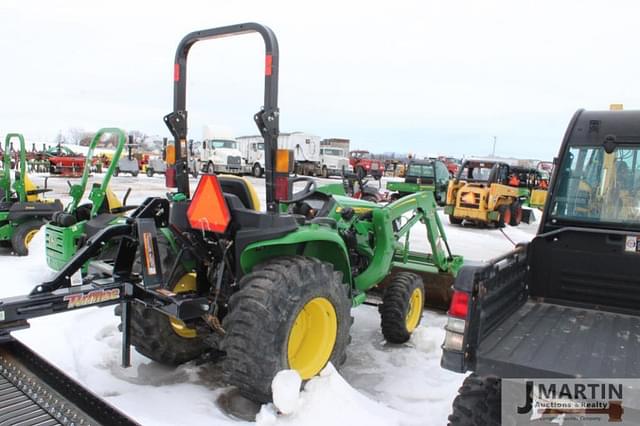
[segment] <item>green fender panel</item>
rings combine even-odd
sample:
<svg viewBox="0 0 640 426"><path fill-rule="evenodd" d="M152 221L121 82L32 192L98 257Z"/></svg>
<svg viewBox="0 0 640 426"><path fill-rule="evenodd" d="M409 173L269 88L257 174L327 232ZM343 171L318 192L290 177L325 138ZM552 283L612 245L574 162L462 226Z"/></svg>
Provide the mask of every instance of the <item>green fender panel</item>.
<svg viewBox="0 0 640 426"><path fill-rule="evenodd" d="M270 258L292 255L302 255L316 258L334 265L334 269L343 273L344 281L350 284L352 283L351 270L347 250L345 244L337 231L326 226L315 224L302 226L297 230L280 238L252 243L245 248L240 257L240 265L244 274L250 272L254 266Z"/></svg>

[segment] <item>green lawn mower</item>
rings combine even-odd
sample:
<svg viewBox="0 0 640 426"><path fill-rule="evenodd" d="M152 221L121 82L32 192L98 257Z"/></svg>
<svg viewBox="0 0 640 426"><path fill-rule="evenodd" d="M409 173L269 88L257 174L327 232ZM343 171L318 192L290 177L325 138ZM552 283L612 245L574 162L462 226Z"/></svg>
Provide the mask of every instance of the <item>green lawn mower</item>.
<svg viewBox="0 0 640 426"><path fill-rule="evenodd" d="M69 194L72 200L63 211L56 213L46 227L46 254L48 266L55 270L60 270L65 264L90 237L103 228L122 219L123 214L136 206L126 206L126 202L131 189L128 189L121 202L111 189L109 184L128 138L123 130L115 128L103 128L98 131L91 141L87 155L83 173L80 183L73 185L69 182ZM94 183L88 196L89 203L81 204L87 186L92 164L93 152L101 138L107 134L118 135L118 144L112 160L100 184Z"/></svg>
<svg viewBox="0 0 640 426"><path fill-rule="evenodd" d="M130 345L147 357L164 364L177 365L191 360L221 362L224 381L237 387L243 396L262 403L271 399L271 383L278 370L295 369L305 381L317 374L330 362L339 368L345 361L352 322L351 309L366 302L370 291L378 290L382 333L390 344L405 343L421 321L424 303L432 297L431 286L442 286L446 294L464 259L451 255L432 192L419 192L382 207L377 204L340 195L340 184L319 188L311 177L292 178L293 151L278 150L279 110L277 105L279 58L277 39L271 30L255 22L189 33L180 43L175 56L174 109L164 119L175 140L175 192L168 197L149 197L124 220L104 227L86 241L51 280L37 285L29 296L12 299L3 306L7 317L0 324L5 333L23 326L28 318L89 306L119 305L116 313L122 317L123 365L129 365ZM186 76L188 51L196 42L253 32L259 34L265 42L265 87L263 107L253 116L265 144L266 213L259 210L254 190L249 180L204 174L191 198L187 146ZM71 286L71 277L109 244L118 242L110 277L86 275L81 285ZM425 226L430 255L410 251L410 233L418 223Z"/></svg>
<svg viewBox="0 0 640 426"><path fill-rule="evenodd" d="M0 180L0 244L11 247L13 252L18 255L23 256L28 254L28 247L33 237L46 221L50 219L54 213L63 209L60 200L45 200L39 196L50 189L36 187L27 174L25 141L23 135L15 133L6 134L3 161L3 168ZM11 156L9 155L11 142L14 137L18 139L20 144L19 155L19 160L16 166L13 185L11 177Z"/></svg>

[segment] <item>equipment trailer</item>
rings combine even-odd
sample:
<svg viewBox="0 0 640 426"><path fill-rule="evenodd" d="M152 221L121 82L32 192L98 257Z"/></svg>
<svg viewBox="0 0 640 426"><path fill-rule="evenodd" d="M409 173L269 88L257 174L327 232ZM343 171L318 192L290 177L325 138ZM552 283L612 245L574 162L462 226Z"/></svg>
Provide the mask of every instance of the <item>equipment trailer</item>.
<svg viewBox="0 0 640 426"><path fill-rule="evenodd" d="M27 319L89 306L119 305L115 313L121 317L123 366L129 365L130 346L157 362L175 365L195 359L202 361L222 361L223 377L246 397L262 403L271 400L271 379L282 369L295 369L305 381L319 373L329 361L339 368L345 360L352 318L349 311L366 300L368 291L377 287L382 291L381 316L382 333L389 343L405 343L418 325L431 285L443 285L446 293L462 262L462 257L451 255L431 192L415 193L385 207L335 194L317 187L312 177L291 178L292 152L277 149L279 114L277 105L278 63L278 44L272 30L255 22L189 33L180 43L176 53L174 83L174 111L164 118L175 140L175 192L167 198L153 197L146 199L125 221L107 226L89 238L51 280L36 286L30 295L0 300L0 333L4 334L28 326ZM266 46L264 107L253 117L265 141L267 212L260 212L254 189L247 180L205 173L191 199L188 176L186 90L187 54L195 42L250 32L260 33ZM118 250L113 259L111 273L86 276L81 285L71 286L71 277L105 245L118 240ZM409 251L409 232L418 222L425 225L432 254L420 254ZM294 185L303 183L304 189L294 192Z"/></svg>
<svg viewBox="0 0 640 426"><path fill-rule="evenodd" d="M501 387L503 378L596 378L640 378L638 355L640 351L640 216L638 208L638 195L640 191L640 111L580 111L572 118L563 140L537 236L528 244L522 244L513 251L485 265L463 267L455 281L441 363L444 368L460 373L473 372L465 381L453 403L453 414L449 417L450 425L527 424L537 417L540 422L549 422L561 412L538 416L535 411L518 414L524 398L501 407L501 394L513 395ZM630 404L639 401L628 397L623 402L625 415L631 416ZM624 424L638 424L638 416L634 421L627 419Z"/></svg>

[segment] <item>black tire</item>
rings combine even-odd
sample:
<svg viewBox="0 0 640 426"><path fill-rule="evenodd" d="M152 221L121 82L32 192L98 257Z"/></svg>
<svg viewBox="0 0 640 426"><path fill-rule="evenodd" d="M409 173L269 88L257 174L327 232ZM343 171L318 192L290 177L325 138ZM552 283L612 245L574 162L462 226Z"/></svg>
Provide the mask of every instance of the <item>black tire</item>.
<svg viewBox="0 0 640 426"><path fill-rule="evenodd" d="M378 203L378 200L374 195L368 194L362 197L363 200L375 203Z"/></svg>
<svg viewBox="0 0 640 426"><path fill-rule="evenodd" d="M131 172L132 177L137 177L139 173L139 171L137 170Z"/></svg>
<svg viewBox="0 0 640 426"><path fill-rule="evenodd" d="M358 178L363 179L367 174L365 170L362 166L358 166L355 171Z"/></svg>
<svg viewBox="0 0 640 426"><path fill-rule="evenodd" d="M452 215L448 215L450 224L455 225L460 225L462 224L464 219L463 218L459 218Z"/></svg>
<svg viewBox="0 0 640 426"><path fill-rule="evenodd" d="M21 224L16 227L11 238L11 243L14 253L19 256L24 256L28 255L28 246L35 232L41 228L44 222L40 220L30 220Z"/></svg>
<svg viewBox="0 0 640 426"><path fill-rule="evenodd" d="M511 222L511 206L509 205L502 205L498 207L499 218L496 224L497 228L504 228L507 224Z"/></svg>
<svg viewBox="0 0 640 426"><path fill-rule="evenodd" d="M419 325L422 315L425 298L424 284L420 276L409 272L398 272L391 279L384 291L383 298L383 302L379 307L379 311L381 315L381 323L382 333L386 340L391 343L401 344L409 340L412 332ZM412 306L411 301L412 296L416 290L420 292L420 302L419 306L414 306L413 309L419 309L419 313L416 321L410 330L407 324L407 320Z"/></svg>
<svg viewBox="0 0 640 426"><path fill-rule="evenodd" d="M214 174L215 172L215 168L212 162L209 162L207 166L206 170L208 174Z"/></svg>
<svg viewBox="0 0 640 426"><path fill-rule="evenodd" d="M257 178L258 178L262 177L263 173L263 170L259 163L255 163L252 169L252 175Z"/></svg>
<svg viewBox="0 0 640 426"><path fill-rule="evenodd" d="M153 168L148 167L146 170L146 175L149 177L153 177L154 173L154 172Z"/></svg>
<svg viewBox="0 0 640 426"><path fill-rule="evenodd" d="M522 221L523 214L521 202L517 201L511 205L511 216L510 220L509 225L514 226L519 226Z"/></svg>
<svg viewBox="0 0 640 426"><path fill-rule="evenodd" d="M118 167L116 167L113 172L113 176L116 177L119 175L120 171Z"/></svg>
<svg viewBox="0 0 640 426"><path fill-rule="evenodd" d="M324 166L322 167L321 176L324 178L329 178L329 174L328 170L326 166Z"/></svg>
<svg viewBox="0 0 640 426"><path fill-rule="evenodd" d="M374 180L378 181L382 178L382 174L381 173L377 173L373 174L372 172L372 178L373 176Z"/></svg>
<svg viewBox="0 0 640 426"><path fill-rule="evenodd" d="M197 358L209 349L202 335L191 338L182 337L176 333L170 322L170 317L150 308L146 307L142 304L133 302L131 306L131 320L130 339L131 343L139 353L155 361L165 365L176 366ZM165 274L169 274L171 269L174 257L167 240L163 237L158 237L158 247L162 259L162 267ZM174 276L175 280L167 286L172 289L186 272L180 265ZM115 312L116 316L121 316L121 306L117 306ZM120 324L119 329L123 329Z"/></svg>
<svg viewBox="0 0 640 426"><path fill-rule="evenodd" d="M240 290L230 298L229 312L223 321L223 328L227 331L221 347L226 353L223 369L223 377L229 383L236 386L242 395L257 402L267 402L271 400L271 382L278 371L291 368L288 357L289 336L298 315L309 302L319 298L329 303L336 315L336 339L327 359L338 369L346 360L346 348L350 340L349 330L353 320L350 314L351 301L340 272L334 271L333 266L315 259L301 256L287 256L269 260L254 268L252 272L244 276L239 283Z"/></svg>
<svg viewBox="0 0 640 426"><path fill-rule="evenodd" d="M448 426L474 426L478 425L497 426L501 425L501 382L499 378L495 377L481 377L471 373L463 382L453 403L453 412L448 418Z"/></svg>

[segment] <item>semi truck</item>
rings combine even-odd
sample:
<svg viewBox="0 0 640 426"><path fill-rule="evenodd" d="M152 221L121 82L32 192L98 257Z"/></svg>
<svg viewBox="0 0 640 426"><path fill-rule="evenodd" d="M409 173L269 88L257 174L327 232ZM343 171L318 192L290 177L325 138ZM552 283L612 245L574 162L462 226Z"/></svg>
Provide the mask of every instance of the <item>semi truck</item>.
<svg viewBox="0 0 640 426"><path fill-rule="evenodd" d="M317 175L328 176L332 174L339 174L342 165L348 165L348 159L344 157L344 161L336 155L335 148L321 147L321 138L305 132L293 132L289 133L281 133L278 138L278 145L283 149L293 150L294 156L294 170L297 175ZM264 155L264 140L259 134L252 136L242 136L237 138L239 149L242 154L243 164L254 176L259 177L263 175L265 170ZM324 160L322 153L323 148L327 150Z"/></svg>

